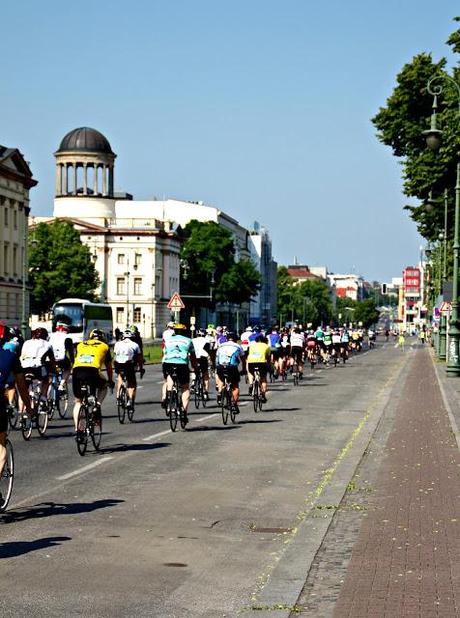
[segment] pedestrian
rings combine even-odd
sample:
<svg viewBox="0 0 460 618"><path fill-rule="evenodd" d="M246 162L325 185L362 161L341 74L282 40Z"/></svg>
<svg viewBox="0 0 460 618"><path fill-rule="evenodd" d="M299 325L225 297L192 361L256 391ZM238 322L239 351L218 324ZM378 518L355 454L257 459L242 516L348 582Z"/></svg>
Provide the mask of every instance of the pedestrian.
<svg viewBox="0 0 460 618"><path fill-rule="evenodd" d="M115 340L118 341L121 339L121 332L119 328L117 326L114 331Z"/></svg>
<svg viewBox="0 0 460 618"><path fill-rule="evenodd" d="M404 332L400 332L398 342L399 347L404 351L405 349L405 336Z"/></svg>

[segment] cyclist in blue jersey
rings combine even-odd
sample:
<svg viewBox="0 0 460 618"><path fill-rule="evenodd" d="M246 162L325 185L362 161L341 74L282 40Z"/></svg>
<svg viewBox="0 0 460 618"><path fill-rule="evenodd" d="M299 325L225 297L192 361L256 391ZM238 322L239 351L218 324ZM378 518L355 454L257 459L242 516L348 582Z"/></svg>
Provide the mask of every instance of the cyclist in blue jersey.
<svg viewBox="0 0 460 618"><path fill-rule="evenodd" d="M271 333L267 337L270 348L271 358L271 362L274 368L274 377L277 378L280 372L279 362L281 345L281 338L278 326L274 326Z"/></svg>
<svg viewBox="0 0 460 618"><path fill-rule="evenodd" d="M244 353L242 348L237 342L237 335L230 331L227 335L227 341L218 347L216 355L216 383L218 394L217 399L220 404L221 392L224 386L225 375L232 386L233 397L236 404L236 413L239 413L238 405L239 397L239 387L240 375L238 367L240 362L243 358Z"/></svg>
<svg viewBox="0 0 460 618"><path fill-rule="evenodd" d="M186 334L186 327L182 324L174 324L174 334L168 337L164 342L162 365L164 380L161 405L165 410L167 407L167 391L171 391L173 384L172 376L175 371L182 393L182 404L185 412L186 422L188 422L187 416L187 412L190 396L190 380L189 359L195 371L197 368L196 358L192 341Z"/></svg>
<svg viewBox="0 0 460 618"><path fill-rule="evenodd" d="M9 336L9 329L4 324L0 324L0 476L6 461L6 443L8 424L8 416L6 400L4 393L7 382L11 375L14 374L16 378L16 383L18 390L26 409L27 413L31 414L31 407L29 395L22 368L18 357L16 353L8 349L4 349L4 345L7 341ZM0 494L0 506L4 503Z"/></svg>

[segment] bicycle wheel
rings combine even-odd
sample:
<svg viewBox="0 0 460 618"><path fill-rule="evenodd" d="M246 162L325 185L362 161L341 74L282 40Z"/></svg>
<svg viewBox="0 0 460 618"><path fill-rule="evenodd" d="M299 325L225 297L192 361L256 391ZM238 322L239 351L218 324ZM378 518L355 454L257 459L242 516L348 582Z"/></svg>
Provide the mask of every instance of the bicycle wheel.
<svg viewBox="0 0 460 618"><path fill-rule="evenodd" d="M15 429L17 426L19 418L19 406L18 395L16 390L14 396L12 403L8 406L8 416L9 424L11 429Z"/></svg>
<svg viewBox="0 0 460 618"><path fill-rule="evenodd" d="M32 431L32 419L30 415L28 414L23 414L20 420L20 425L22 436L23 436L24 440L28 441L30 439Z"/></svg>
<svg viewBox="0 0 460 618"><path fill-rule="evenodd" d="M202 392L203 388L202 385L201 378L197 377L195 383L194 397L194 401L196 409L199 409L202 399Z"/></svg>
<svg viewBox="0 0 460 618"><path fill-rule="evenodd" d="M69 397L67 385L66 383L63 390L58 391L59 400L58 411L59 415L61 419L65 419L69 404Z"/></svg>
<svg viewBox="0 0 460 618"><path fill-rule="evenodd" d="M99 408L99 414L97 419L95 421L94 414L94 410L91 415L90 424L90 434L93 445L96 450L99 450L102 436L102 417Z"/></svg>
<svg viewBox="0 0 460 618"><path fill-rule="evenodd" d="M126 412L127 394L124 384L122 384L119 391L117 403L118 415L119 422L124 425Z"/></svg>
<svg viewBox="0 0 460 618"><path fill-rule="evenodd" d="M295 386L297 386L299 382L299 376L298 367L296 363L293 368L293 381Z"/></svg>
<svg viewBox="0 0 460 618"><path fill-rule="evenodd" d="M7 438L6 443L6 462L3 470L0 476L0 513L5 511L10 500L12 492L14 479L14 457L13 448L11 443Z"/></svg>
<svg viewBox="0 0 460 618"><path fill-rule="evenodd" d="M180 406L179 415L181 428L184 430L185 430L187 423L187 416L185 411L182 406L181 404Z"/></svg>
<svg viewBox="0 0 460 618"><path fill-rule="evenodd" d="M232 395L229 394L230 399L229 404L230 418L233 424L236 424L236 404L234 400Z"/></svg>
<svg viewBox="0 0 460 618"><path fill-rule="evenodd" d="M256 379L253 384L253 402L254 412L258 413L259 409L259 383Z"/></svg>
<svg viewBox="0 0 460 618"><path fill-rule="evenodd" d="M225 425L227 425L229 412L230 402L229 394L228 390L225 388L221 392L221 411L223 423Z"/></svg>
<svg viewBox="0 0 460 618"><path fill-rule="evenodd" d="M44 402L39 402L39 405L36 417L36 424L38 432L41 437L45 436L48 425L49 419L49 415L46 403Z"/></svg>
<svg viewBox="0 0 460 618"><path fill-rule="evenodd" d="M86 404L82 404L79 411L78 418L78 423L77 425L78 429L76 439L78 453L82 456L84 456L86 452L88 443L88 413L87 409Z"/></svg>
<svg viewBox="0 0 460 618"><path fill-rule="evenodd" d="M168 393L167 402L167 410L169 418L171 431L175 432L176 431L178 419L178 406L177 391L173 390Z"/></svg>
<svg viewBox="0 0 460 618"><path fill-rule="evenodd" d="M133 422L134 414L134 401L132 401L132 405L127 408L127 415L130 422Z"/></svg>
<svg viewBox="0 0 460 618"><path fill-rule="evenodd" d="M259 411L262 411L263 404L262 395L260 391L259 390L258 403Z"/></svg>

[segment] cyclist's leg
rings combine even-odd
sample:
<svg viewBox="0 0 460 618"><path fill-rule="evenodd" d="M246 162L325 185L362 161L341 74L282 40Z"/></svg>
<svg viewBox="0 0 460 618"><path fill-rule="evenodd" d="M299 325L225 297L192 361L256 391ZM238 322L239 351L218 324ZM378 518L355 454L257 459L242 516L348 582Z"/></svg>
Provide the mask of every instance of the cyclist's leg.
<svg viewBox="0 0 460 618"><path fill-rule="evenodd" d="M260 389L263 397L264 399L266 395L268 390L267 377L268 369L268 365L266 364L261 363L260 365L259 363L259 367L260 383L261 387Z"/></svg>
<svg viewBox="0 0 460 618"><path fill-rule="evenodd" d="M0 393L1 398L0 405L0 476L2 472L6 461L7 450L6 452L6 444L8 425L8 418L6 409L5 400L1 391Z"/></svg>
<svg viewBox="0 0 460 618"><path fill-rule="evenodd" d="M128 398L134 406L137 384L135 370L135 366L132 364L126 366L126 374Z"/></svg>

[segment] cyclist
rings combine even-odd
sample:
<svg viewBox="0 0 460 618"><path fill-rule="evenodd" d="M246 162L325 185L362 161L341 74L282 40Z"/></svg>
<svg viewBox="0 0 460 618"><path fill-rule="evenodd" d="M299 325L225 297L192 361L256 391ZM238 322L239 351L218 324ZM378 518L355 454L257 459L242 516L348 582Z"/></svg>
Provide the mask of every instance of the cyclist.
<svg viewBox="0 0 460 618"><path fill-rule="evenodd" d="M65 323L59 321L56 325L56 331L52 333L49 338L49 342L51 345L55 359L56 366L62 370L60 383L58 387L59 390L64 390L65 386L69 377L74 360L74 348L72 340L68 335L69 331L69 326Z"/></svg>
<svg viewBox="0 0 460 618"><path fill-rule="evenodd" d="M138 327L134 325L130 325L128 330L133 334L133 341L139 346L142 359L143 361L143 341L139 331Z"/></svg>
<svg viewBox="0 0 460 618"><path fill-rule="evenodd" d="M227 335L227 341L220 345L217 350L216 357L216 385L218 393L217 399L219 405L221 401L221 393L224 387L225 375L231 384L233 397L236 406L235 413L239 413L238 403L239 399L239 386L240 376L238 368L240 360L242 360L244 355L242 347L237 342L237 335L230 331Z"/></svg>
<svg viewBox="0 0 460 618"><path fill-rule="evenodd" d="M280 372L279 363L279 357L280 359L279 351L281 346L280 342L281 338L278 326L274 326L271 333L268 336L268 342L270 346L271 356L271 363L274 368L274 376L276 380Z"/></svg>
<svg viewBox="0 0 460 618"><path fill-rule="evenodd" d="M207 401L209 400L209 363L211 347L209 340L207 339L205 331L202 329L197 330L197 336L192 340L195 354L197 361L197 365L198 369L201 373L203 380L204 396Z"/></svg>
<svg viewBox="0 0 460 618"><path fill-rule="evenodd" d="M262 402L266 404L268 363L270 362L270 348L267 343L266 339L263 335L259 334L254 341L250 343L247 360L247 364L249 383L249 393L252 394L252 387L254 380L254 372L257 367L259 371L261 382L261 390Z"/></svg>
<svg viewBox="0 0 460 618"><path fill-rule="evenodd" d="M209 351L208 349L209 357L209 361L210 365L214 370L215 366L216 345L215 332L213 326L208 324L208 326L206 329L206 336L205 334L206 341L209 345Z"/></svg>
<svg viewBox="0 0 460 618"><path fill-rule="evenodd" d="M252 336L252 328L249 324L241 335L240 340L240 344L243 351L242 368L242 374L244 375L246 372L246 359L250 341L250 337Z"/></svg>
<svg viewBox="0 0 460 618"><path fill-rule="evenodd" d="M20 339L16 329L12 328L6 328L5 337L2 349L12 351L19 359L19 354L21 346ZM14 400L16 392L15 383L15 377L13 372L11 372L6 381L5 390L9 409L14 408Z"/></svg>
<svg viewBox="0 0 460 618"><path fill-rule="evenodd" d="M8 414L4 394L4 390L10 373L15 375L18 390L26 409L27 413L31 414L31 407L29 395L22 368L18 356L10 350L4 348L4 345L8 339L9 334L8 329L4 324L0 324L0 476L2 474L6 459L6 443L8 424ZM0 505L4 503L0 492Z"/></svg>
<svg viewBox="0 0 460 618"><path fill-rule="evenodd" d="M325 356L327 364L329 364L333 350L332 333L329 327L327 327L324 333L324 337L323 339L325 352Z"/></svg>
<svg viewBox="0 0 460 618"><path fill-rule="evenodd" d="M332 335L332 344L334 352L338 360L340 358L341 348L341 337L339 329L336 328L333 332Z"/></svg>
<svg viewBox="0 0 460 618"><path fill-rule="evenodd" d="M290 349L291 367L295 364L297 364L299 372L299 379L303 380L304 359L305 337L299 326L295 326L292 331L290 338L290 343L291 347Z"/></svg>
<svg viewBox="0 0 460 618"><path fill-rule="evenodd" d="M20 360L22 368L35 379L39 380L41 385L40 400L42 406L47 408L47 394L50 382L50 370L55 370L55 361L52 347L48 340L48 331L44 328L38 327L32 333L32 338L24 342L21 352Z"/></svg>
<svg viewBox="0 0 460 618"><path fill-rule="evenodd" d="M164 380L162 391L162 399L161 406L167 410L167 392L172 390L173 382L172 374L176 373L177 377L182 393L182 403L185 414L185 422L188 423L187 412L190 396L190 381L189 358L195 371L196 369L196 359L192 340L186 334L186 326L177 322L174 326L174 334L168 337L164 343L162 364Z"/></svg>
<svg viewBox="0 0 460 618"><path fill-rule="evenodd" d="M135 335L129 328L122 333L122 339L116 342L114 348L114 368L117 375L117 402L121 385L123 381L122 374L126 376L128 397L127 408L134 409L134 405L136 392L137 383L135 373L137 364L141 377L144 375L143 362L143 357L139 346L135 339Z"/></svg>
<svg viewBox="0 0 460 618"><path fill-rule="evenodd" d="M280 338L279 359L279 373L284 376L287 368L287 364L289 359L290 341L290 336L288 328L284 327L281 334Z"/></svg>
<svg viewBox="0 0 460 618"><path fill-rule="evenodd" d="M83 383L87 384L89 388L90 394L96 396L97 403L94 412L94 417L96 422L101 419L101 405L107 393L107 388L108 384L113 388L114 384L113 379L112 359L109 347L105 341L104 332L98 329L93 329L89 335L88 340L80 342L77 346L72 375L72 384L75 401L73 412L74 423L76 433L78 430L78 419L81 403L81 388ZM108 382L101 374L104 368L107 372Z"/></svg>
<svg viewBox="0 0 460 618"><path fill-rule="evenodd" d="M162 346L164 347L166 341L170 336L174 335L174 324L176 324L172 321L169 321L166 328L163 332L162 335Z"/></svg>
<svg viewBox="0 0 460 618"><path fill-rule="evenodd" d="M314 332L313 330L309 330L307 334L306 344L307 348L307 354L312 370L317 362L317 343Z"/></svg>

